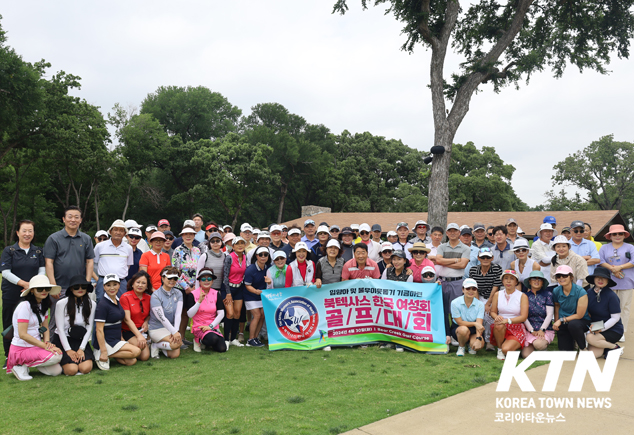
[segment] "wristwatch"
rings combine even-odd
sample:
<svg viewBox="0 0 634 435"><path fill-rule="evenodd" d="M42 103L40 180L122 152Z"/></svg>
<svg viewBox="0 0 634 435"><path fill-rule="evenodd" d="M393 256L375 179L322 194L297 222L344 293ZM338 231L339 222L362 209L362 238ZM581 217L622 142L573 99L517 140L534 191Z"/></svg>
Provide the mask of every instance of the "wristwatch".
<svg viewBox="0 0 634 435"><path fill-rule="evenodd" d="M475 340L479 340L481 341L484 339L480 336L479 336L475 338L477 339Z"/></svg>
<svg viewBox="0 0 634 435"><path fill-rule="evenodd" d="M512 324L512 322L511 318L509 318L507 323L510 325Z"/></svg>

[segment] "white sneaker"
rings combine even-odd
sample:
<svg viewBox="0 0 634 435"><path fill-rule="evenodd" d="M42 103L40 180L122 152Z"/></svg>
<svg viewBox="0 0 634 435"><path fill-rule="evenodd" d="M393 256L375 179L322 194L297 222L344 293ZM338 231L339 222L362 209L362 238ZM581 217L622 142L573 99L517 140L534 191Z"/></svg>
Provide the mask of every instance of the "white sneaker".
<svg viewBox="0 0 634 435"><path fill-rule="evenodd" d="M241 343L237 340L239 339L233 339L230 344L236 347L244 347L244 344Z"/></svg>
<svg viewBox="0 0 634 435"><path fill-rule="evenodd" d="M619 340L619 342L625 342L625 337L623 334L622 336Z"/></svg>
<svg viewBox="0 0 634 435"><path fill-rule="evenodd" d="M396 348L396 352L404 352L404 348L401 346L397 345Z"/></svg>
<svg viewBox="0 0 634 435"><path fill-rule="evenodd" d="M225 341L227 351L230 347L230 341Z"/></svg>
<svg viewBox="0 0 634 435"><path fill-rule="evenodd" d="M390 343L385 343L387 344L384 344L380 346L379 345L379 349L390 349L394 346Z"/></svg>
<svg viewBox="0 0 634 435"><path fill-rule="evenodd" d="M160 355L160 353L159 348L156 347L151 345L151 358L158 359L159 359Z"/></svg>
<svg viewBox="0 0 634 435"><path fill-rule="evenodd" d="M472 355L476 355L477 353L477 351L472 349L469 346L468 353Z"/></svg>
<svg viewBox="0 0 634 435"><path fill-rule="evenodd" d="M104 362L97 358L96 361L96 363L99 369L106 371L110 370L109 369L109 360Z"/></svg>
<svg viewBox="0 0 634 435"><path fill-rule="evenodd" d="M33 378L29 375L29 371L28 366L24 365L17 365L13 366L12 371L13 375L20 381L27 381L32 379Z"/></svg>
<svg viewBox="0 0 634 435"><path fill-rule="evenodd" d="M497 359L500 360L505 360L505 356L501 348L498 348L497 355Z"/></svg>
<svg viewBox="0 0 634 435"><path fill-rule="evenodd" d="M331 347L329 346L324 347L322 350L325 351L329 351L327 352L331 351Z"/></svg>
<svg viewBox="0 0 634 435"><path fill-rule="evenodd" d="M200 353L202 351L200 343L196 340L194 340L193 345L193 350Z"/></svg>
<svg viewBox="0 0 634 435"><path fill-rule="evenodd" d="M451 345L454 346L459 347L459 343L456 339L452 338L451 341Z"/></svg>
<svg viewBox="0 0 634 435"><path fill-rule="evenodd" d="M465 347L463 347L459 346L457 352L456 351L456 356L463 357L465 354Z"/></svg>

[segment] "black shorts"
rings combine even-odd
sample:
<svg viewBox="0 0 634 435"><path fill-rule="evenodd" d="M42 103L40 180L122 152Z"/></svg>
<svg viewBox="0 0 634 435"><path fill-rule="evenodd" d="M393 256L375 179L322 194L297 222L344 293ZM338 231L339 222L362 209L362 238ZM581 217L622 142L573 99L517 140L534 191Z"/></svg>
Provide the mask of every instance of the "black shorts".
<svg viewBox="0 0 634 435"><path fill-rule="evenodd" d="M131 331L126 330L122 329L122 336L125 341L129 341L131 338L135 337L134 333Z"/></svg>
<svg viewBox="0 0 634 435"><path fill-rule="evenodd" d="M605 339L607 341L614 344L618 342L621 338L623 334L617 333L613 331L609 328L608 330L600 332L600 333Z"/></svg>
<svg viewBox="0 0 634 435"><path fill-rule="evenodd" d="M455 323L453 323L451 327L450 334L454 339L458 340L456 332L456 329L460 326ZM468 327L470 334L476 334L476 330L475 326L470 326L472 327Z"/></svg>
<svg viewBox="0 0 634 435"><path fill-rule="evenodd" d="M233 300L243 300L244 298L244 291L246 291L245 285L243 284L242 284L238 287L229 286L229 290L231 291L231 295Z"/></svg>

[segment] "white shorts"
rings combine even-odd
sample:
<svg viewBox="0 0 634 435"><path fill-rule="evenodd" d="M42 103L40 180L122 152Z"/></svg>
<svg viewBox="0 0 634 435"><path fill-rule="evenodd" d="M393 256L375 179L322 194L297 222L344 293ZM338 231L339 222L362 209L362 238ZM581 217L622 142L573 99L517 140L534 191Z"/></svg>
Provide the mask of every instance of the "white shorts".
<svg viewBox="0 0 634 435"><path fill-rule="evenodd" d="M262 301L261 300L259 301L245 301L246 310L248 311L263 307Z"/></svg>
<svg viewBox="0 0 634 435"><path fill-rule="evenodd" d="M171 335L169 331L165 328L161 328L153 330L149 330L149 335L151 339L152 342L157 343L161 342L164 338L169 336Z"/></svg>

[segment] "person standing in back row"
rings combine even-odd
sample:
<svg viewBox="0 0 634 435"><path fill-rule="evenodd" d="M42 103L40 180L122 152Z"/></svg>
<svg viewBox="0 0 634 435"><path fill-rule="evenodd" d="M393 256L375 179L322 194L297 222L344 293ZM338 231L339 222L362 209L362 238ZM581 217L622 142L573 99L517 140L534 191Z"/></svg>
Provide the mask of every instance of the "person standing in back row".
<svg viewBox="0 0 634 435"><path fill-rule="evenodd" d="M82 220L82 211L76 206L70 206L65 209L63 217L64 227L63 229L50 235L44 246L44 252L46 273L51 284L61 286L61 291L56 295L50 295L51 301L51 317L49 323L51 330L51 335L55 330L55 310L57 301L64 296L72 277L79 275L85 276L87 281L91 280L94 263L94 252L91 237L79 230Z"/></svg>

